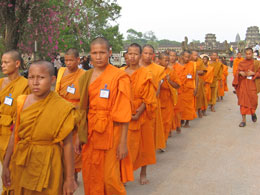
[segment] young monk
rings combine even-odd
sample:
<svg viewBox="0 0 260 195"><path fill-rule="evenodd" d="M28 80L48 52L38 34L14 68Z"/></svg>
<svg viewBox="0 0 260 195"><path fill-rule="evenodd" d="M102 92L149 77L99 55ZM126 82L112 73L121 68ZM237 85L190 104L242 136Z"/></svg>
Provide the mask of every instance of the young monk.
<svg viewBox="0 0 260 195"><path fill-rule="evenodd" d="M220 61L222 63L223 69L222 76L222 80L220 81L218 81L218 100L216 101L222 101L225 94L225 88L227 92L228 88L227 90L227 83L228 69L227 65L224 64L221 58Z"/></svg>
<svg viewBox="0 0 260 195"><path fill-rule="evenodd" d="M209 103L211 107L211 111L214 112L215 112L215 106L217 98L218 88L218 82L220 82L220 85L222 88L223 84L222 77L223 71L223 67L222 63L221 63L217 60L218 58L218 54L215 52L214 51L211 55L211 60L209 65L213 67L214 69L214 75L213 82L211 84L211 99Z"/></svg>
<svg viewBox="0 0 260 195"><path fill-rule="evenodd" d="M6 194L19 194L28 195L37 194L41 195L58 194L73 194L77 187L74 177L72 133L76 126L75 109L73 105L62 98L55 92L51 92L51 85L55 82L54 69L53 65L46 61L33 62L29 69L28 81L32 94L19 96L17 100L17 115L15 129L12 133L4 161L2 178L4 185L9 188ZM63 143L63 149L60 144L61 140Z"/></svg>
<svg viewBox="0 0 260 195"><path fill-rule="evenodd" d="M12 126L13 126L16 113L16 100L19 95L25 94L29 94L28 81L24 77L20 76L19 71L20 65L21 67L22 59L20 53L14 50L12 50L3 54L2 59L2 66L1 64L3 74L7 76L0 79L0 162L3 163L3 161L9 140L12 133Z"/></svg>
<svg viewBox="0 0 260 195"><path fill-rule="evenodd" d="M161 103L161 110L164 128L165 140L166 144L169 136L170 135L172 126L174 113L174 108L177 103L177 99L178 93L177 95L177 90L180 86L180 81L175 72L169 68L168 69L169 59L169 55L166 53L161 53L159 56L159 65L160 65L165 68L165 74L167 75L163 80L163 82L159 89L160 91L159 96Z"/></svg>
<svg viewBox="0 0 260 195"><path fill-rule="evenodd" d="M91 42L90 47L90 54L94 68L88 71L80 78L79 83L81 97L80 100L80 110L83 116L82 123L79 130L79 135L80 141L84 143L82 150L82 169L85 195L101 195L108 194L125 195L126 191L123 183L133 180L133 174L132 163L128 153L127 143L128 125L131 119L131 109L130 96L131 92L130 85L130 78L125 72L109 64L109 59L111 52L109 43L104 37L98 37Z"/></svg>
<svg viewBox="0 0 260 195"><path fill-rule="evenodd" d="M206 99L207 100L205 105L203 105L201 109L202 111L202 115L205 116L206 116L206 112L208 105L208 103L211 99L211 86L210 88L212 81L213 83L214 73L214 67L210 66L209 65L209 58L208 56L204 56L203 59L203 63L206 68L207 71L203 77L204 83L204 87L205 91Z"/></svg>
<svg viewBox="0 0 260 195"><path fill-rule="evenodd" d="M239 53L238 51L237 56L234 60L233 65L233 76L235 77L238 67L239 63L245 59L242 57L242 53L240 51Z"/></svg>
<svg viewBox="0 0 260 195"><path fill-rule="evenodd" d="M153 119L155 118L154 113L156 106L157 102L155 94L156 93L155 88L153 84L152 75L145 67L140 67L139 62L141 57L142 49L140 45L133 43L128 48L129 66L122 68L129 75L131 79L131 96L132 114L132 118L129 124L128 131L128 139L129 151L131 155L134 171L141 167L140 178L140 184L143 185L149 183L149 181L147 178L147 165L156 164L156 158L154 140L154 132Z"/></svg>
<svg viewBox="0 0 260 195"><path fill-rule="evenodd" d="M146 68L152 73L153 77L153 82L156 88L157 106L156 113L156 117L154 122L155 130L155 149L160 149L163 153L165 146L166 148L165 140L163 124L161 112L161 104L159 96L160 90L159 92L159 87L162 83L162 79L166 76L163 67L152 62L152 59L154 55L154 47L148 44L143 46L142 56L141 60L142 66Z"/></svg>
<svg viewBox="0 0 260 195"><path fill-rule="evenodd" d="M85 70L78 68L78 66L80 62L79 54L77 50L78 49L71 48L66 51L65 56L65 63L66 67L62 67L59 69L58 76L57 78L55 91L62 97L66 100L72 103L75 107L79 106L80 99L80 95L78 83L79 79L85 72ZM77 180L77 175L79 171L80 173L81 167L81 156L78 152L74 154L75 177ZM73 139L74 147L77 141L79 141L77 132L73 132Z"/></svg>
<svg viewBox="0 0 260 195"><path fill-rule="evenodd" d="M199 58L198 53L197 51L192 51L191 54L191 62L192 60L195 64L196 66L196 77L198 77L197 90L195 105L196 105L196 109L198 113L198 117L201 118L202 118L203 115L201 111L202 107L207 104L206 96L205 91L203 76L206 72L206 68L203 63L203 61Z"/></svg>
<svg viewBox="0 0 260 195"><path fill-rule="evenodd" d="M180 103L183 108L182 107L181 119L185 122L184 124L184 128L190 128L189 121L194 119L196 118L195 105L195 97L197 93L197 86L198 78L196 75L196 64L195 64L191 61L190 60L190 54L188 51L184 51L182 55L184 64L182 73L180 78L182 84L181 89L180 87L181 92L179 96L180 100Z"/></svg>
<svg viewBox="0 0 260 195"><path fill-rule="evenodd" d="M259 61L254 60L253 57L253 49L248 47L245 51L246 59L240 62L238 66L237 72L234 79L233 84L234 88L236 89L236 93L238 98L238 105L240 105L240 110L242 117L242 121L239 125L239 127L245 127L246 125L246 115L251 115L253 123L257 121L257 117L255 113L258 103L258 97L257 93L259 93L260 89L260 80L259 82L260 74L260 65Z"/></svg>
<svg viewBox="0 0 260 195"><path fill-rule="evenodd" d="M184 66L177 62L178 58L177 53L176 51L170 51L169 54L169 68L174 71L175 71L178 78L180 78L181 72L182 74L183 67ZM181 115L182 105L181 107L179 98L177 98L177 103L174 107L173 128L172 126L172 129L176 129L177 134L178 133L181 133ZM178 92L178 96L181 92L179 87Z"/></svg>

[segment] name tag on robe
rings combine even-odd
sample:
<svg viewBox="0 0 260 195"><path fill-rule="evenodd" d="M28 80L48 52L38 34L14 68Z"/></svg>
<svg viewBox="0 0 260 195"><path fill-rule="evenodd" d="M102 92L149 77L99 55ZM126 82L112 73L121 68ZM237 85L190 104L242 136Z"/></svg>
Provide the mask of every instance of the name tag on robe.
<svg viewBox="0 0 260 195"><path fill-rule="evenodd" d="M76 88L75 90L74 85L70 86L67 87L67 92L73 94L75 94Z"/></svg>
<svg viewBox="0 0 260 195"><path fill-rule="evenodd" d="M253 76L247 76L248 81L249 80L252 80L253 78Z"/></svg>
<svg viewBox="0 0 260 195"><path fill-rule="evenodd" d="M107 85L105 85L105 88L100 90L100 98L103 98L108 99L109 98L110 90L107 89Z"/></svg>
<svg viewBox="0 0 260 195"><path fill-rule="evenodd" d="M187 77L188 79L192 79L192 75L190 74L188 74Z"/></svg>
<svg viewBox="0 0 260 195"><path fill-rule="evenodd" d="M4 102L5 105L12 106L13 102L13 98L11 98L11 93L10 95L5 97Z"/></svg>

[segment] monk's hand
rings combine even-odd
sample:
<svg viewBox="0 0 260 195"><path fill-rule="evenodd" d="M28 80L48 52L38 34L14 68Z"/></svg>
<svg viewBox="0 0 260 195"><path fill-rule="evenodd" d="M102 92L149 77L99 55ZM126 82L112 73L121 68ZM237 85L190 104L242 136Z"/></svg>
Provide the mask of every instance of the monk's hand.
<svg viewBox="0 0 260 195"><path fill-rule="evenodd" d="M140 115L137 113L134 115L132 115L132 119L133 121L137 121L139 119Z"/></svg>
<svg viewBox="0 0 260 195"><path fill-rule="evenodd" d="M9 166L3 166L2 174L2 178L3 184L5 187L10 187L11 183L10 175L10 171L8 167Z"/></svg>
<svg viewBox="0 0 260 195"><path fill-rule="evenodd" d="M78 186L75 180L74 175L73 177L69 177L65 179L65 181L63 185L63 195L71 195L75 192L78 187Z"/></svg>
<svg viewBox="0 0 260 195"><path fill-rule="evenodd" d="M73 144L75 153L80 154L81 152L82 147L82 143L80 141L78 136L76 136L75 144L74 145Z"/></svg>
<svg viewBox="0 0 260 195"><path fill-rule="evenodd" d="M127 143L120 143L117 149L117 159L120 160L124 159L127 155L128 154Z"/></svg>
<svg viewBox="0 0 260 195"><path fill-rule="evenodd" d="M239 74L244 77L248 76L247 75L245 72L241 71L240 70Z"/></svg>
<svg viewBox="0 0 260 195"><path fill-rule="evenodd" d="M166 78L169 82L170 81L170 77L167 73Z"/></svg>
<svg viewBox="0 0 260 195"><path fill-rule="evenodd" d="M250 70L248 70L247 75L248 76L254 76L255 74L256 73Z"/></svg>
<svg viewBox="0 0 260 195"><path fill-rule="evenodd" d="M194 91L194 96L198 95L197 94L197 88L195 88Z"/></svg>

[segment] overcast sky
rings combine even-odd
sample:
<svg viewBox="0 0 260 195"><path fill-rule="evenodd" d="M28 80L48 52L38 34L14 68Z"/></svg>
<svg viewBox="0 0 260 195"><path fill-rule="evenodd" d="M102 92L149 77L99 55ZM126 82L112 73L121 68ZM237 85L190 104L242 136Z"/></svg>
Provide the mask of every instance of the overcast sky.
<svg viewBox="0 0 260 195"><path fill-rule="evenodd" d="M179 41L183 41L185 36L189 37L189 41L196 40L204 41L206 33L212 33L216 34L218 42L226 40L231 41L235 41L236 33L240 34L241 39L245 39L246 29L250 26L256 26L260 27L260 0L248 0L244 1L240 0L219 0L215 1L209 0L134 0L118 0L118 2L122 8L121 17L118 21L120 27L120 31L126 38L126 32L130 27L140 32L153 31L158 39L167 39Z"/></svg>

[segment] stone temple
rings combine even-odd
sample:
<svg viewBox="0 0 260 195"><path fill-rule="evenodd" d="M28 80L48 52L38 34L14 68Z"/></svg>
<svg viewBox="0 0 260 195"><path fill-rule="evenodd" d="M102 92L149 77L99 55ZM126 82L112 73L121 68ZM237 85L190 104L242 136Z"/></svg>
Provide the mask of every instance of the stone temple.
<svg viewBox="0 0 260 195"><path fill-rule="evenodd" d="M247 46L251 47L254 46L255 46L255 45L260 43L260 38L259 27L255 26L252 26L247 28L246 37L246 41L245 39Z"/></svg>

